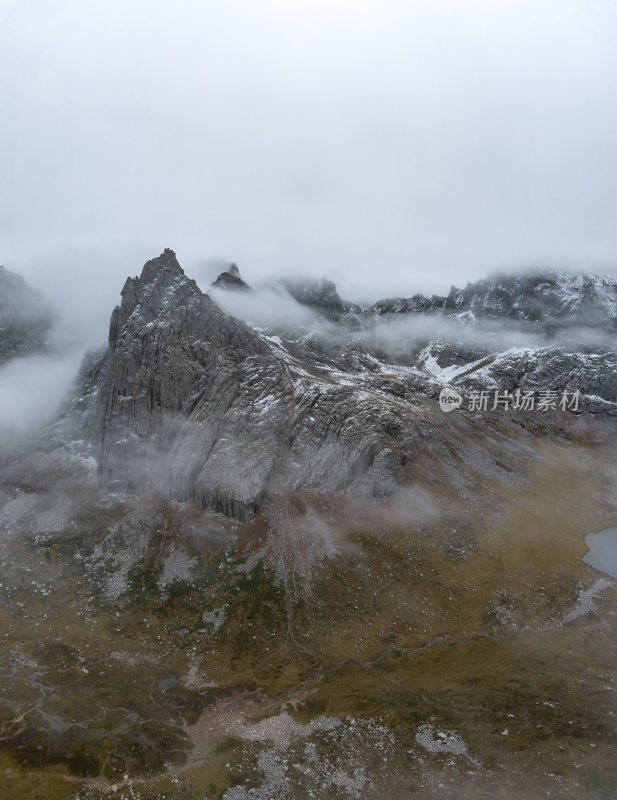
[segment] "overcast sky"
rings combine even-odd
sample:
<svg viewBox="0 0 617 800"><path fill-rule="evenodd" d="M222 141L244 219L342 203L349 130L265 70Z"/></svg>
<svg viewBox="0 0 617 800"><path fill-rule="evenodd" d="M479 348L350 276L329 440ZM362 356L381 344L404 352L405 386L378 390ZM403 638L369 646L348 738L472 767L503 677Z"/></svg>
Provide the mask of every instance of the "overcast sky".
<svg viewBox="0 0 617 800"><path fill-rule="evenodd" d="M34 283L101 297L107 316L127 273L137 273L144 261L169 245L190 274L206 275L209 259L236 260L248 282L284 272L331 276L350 299L446 290L497 268L549 264L607 270L617 267L617 3L613 0L408 0L401 2L350 0L253 0L216 2L180 0L0 0L0 166L0 263L25 273Z"/></svg>

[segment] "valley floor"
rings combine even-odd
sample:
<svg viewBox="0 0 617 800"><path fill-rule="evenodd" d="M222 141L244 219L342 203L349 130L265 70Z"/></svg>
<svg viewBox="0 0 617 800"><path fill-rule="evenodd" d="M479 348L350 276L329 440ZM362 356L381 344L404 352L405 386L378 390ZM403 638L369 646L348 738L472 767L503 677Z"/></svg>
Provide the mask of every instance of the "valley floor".
<svg viewBox="0 0 617 800"><path fill-rule="evenodd" d="M612 440L505 432L497 424L481 456L466 444L444 455L428 446L409 468L408 484L381 506L342 495L305 494L271 498L255 518L243 524L161 499L96 494L95 488L52 489L42 480L11 487L5 496L0 581L0 781L8 797L44 800L280 798L610 798L617 781L617 581L582 562L585 534L617 525L617 458Z"/></svg>

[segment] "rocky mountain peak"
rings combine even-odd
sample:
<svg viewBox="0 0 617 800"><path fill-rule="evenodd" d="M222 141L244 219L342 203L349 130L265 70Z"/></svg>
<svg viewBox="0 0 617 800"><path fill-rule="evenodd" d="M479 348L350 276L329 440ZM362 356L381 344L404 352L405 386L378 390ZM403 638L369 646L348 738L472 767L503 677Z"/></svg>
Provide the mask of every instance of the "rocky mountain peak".
<svg viewBox="0 0 617 800"><path fill-rule="evenodd" d="M333 282L325 278L318 280L305 279L287 280L283 282L289 292L299 303L333 315L341 314L344 310L343 303Z"/></svg>
<svg viewBox="0 0 617 800"><path fill-rule="evenodd" d="M141 272L140 281L145 284L149 284L161 279L161 276L174 277L184 276L184 271L177 260L175 252L167 247L161 255L146 262Z"/></svg>
<svg viewBox="0 0 617 800"><path fill-rule="evenodd" d="M226 270L219 274L216 280L212 283L212 287L233 290L246 290L252 288L241 278L238 266L232 262Z"/></svg>
<svg viewBox="0 0 617 800"><path fill-rule="evenodd" d="M102 473L140 490L155 490L180 500L192 500L202 507L241 518L253 513L267 492L307 488L339 491L353 486L371 496L386 492L402 468L405 452L414 443L417 408L389 404L379 393L370 401L364 395L364 384L337 386L323 369L322 359L329 358L316 342L292 345L290 351L224 312L184 274L170 252L145 265L140 277L126 281L121 305L113 311L110 329L110 346L103 357L89 368L80 395L80 416ZM325 280L305 287L307 300L345 311L333 283ZM399 441L402 428L409 429L409 441ZM352 373L363 366L350 365Z"/></svg>
<svg viewBox="0 0 617 800"><path fill-rule="evenodd" d="M195 281L187 277L179 263L173 250L166 248L160 256L146 262L139 277L128 277L121 292L122 303L113 310L110 322L109 346L114 347L122 330L133 315L137 315L142 325L159 319L172 308L200 301L203 296Z"/></svg>

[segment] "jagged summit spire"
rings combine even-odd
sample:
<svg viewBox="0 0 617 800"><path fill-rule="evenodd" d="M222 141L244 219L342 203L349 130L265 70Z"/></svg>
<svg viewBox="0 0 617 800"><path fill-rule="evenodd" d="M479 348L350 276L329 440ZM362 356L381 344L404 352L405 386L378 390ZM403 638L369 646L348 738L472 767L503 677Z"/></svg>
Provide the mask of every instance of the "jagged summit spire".
<svg viewBox="0 0 617 800"><path fill-rule="evenodd" d="M139 279L144 283L152 283L162 271L167 271L173 274L180 275L184 275L184 272L177 259L174 251L167 247L161 255L156 258L150 260L144 265Z"/></svg>
<svg viewBox="0 0 617 800"><path fill-rule="evenodd" d="M191 301L200 302L202 294L195 281L187 277L179 263L173 250L166 248L161 255L146 262L139 277L128 277L121 291L122 303L113 310L110 322L109 343L110 348L115 347L121 330L129 318L138 307L143 318L150 321L156 319L171 306L190 303Z"/></svg>

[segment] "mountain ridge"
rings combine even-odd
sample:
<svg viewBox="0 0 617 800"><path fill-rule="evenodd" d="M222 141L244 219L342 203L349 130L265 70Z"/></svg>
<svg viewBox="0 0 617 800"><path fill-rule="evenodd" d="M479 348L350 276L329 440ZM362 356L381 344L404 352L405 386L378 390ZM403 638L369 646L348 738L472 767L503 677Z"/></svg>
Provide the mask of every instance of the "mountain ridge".
<svg viewBox="0 0 617 800"><path fill-rule="evenodd" d="M283 329L258 330L225 312L186 275L171 249L146 263L139 277L126 279L120 304L111 315L108 349L79 390L81 412L102 473L126 481L139 490L158 490L179 500L193 499L203 507L243 519L255 512L267 493L298 490L349 491L376 498L389 496L404 477L405 468L422 442L432 437L448 441L456 428L470 425L470 437L477 426L461 413L455 423L440 412L436 401L442 386L454 382L464 393L482 387L510 391L522 387L584 393L580 410L610 417L617 414L617 381L607 378L606 366L617 362L617 354L572 354L553 346L501 350L476 344L470 361L468 345L431 340L416 356L392 357L381 355L379 343L330 316L326 332ZM322 283L329 300L335 284ZM375 329L379 335L390 330L386 322ZM446 369L443 364L458 364L458 369Z"/></svg>

